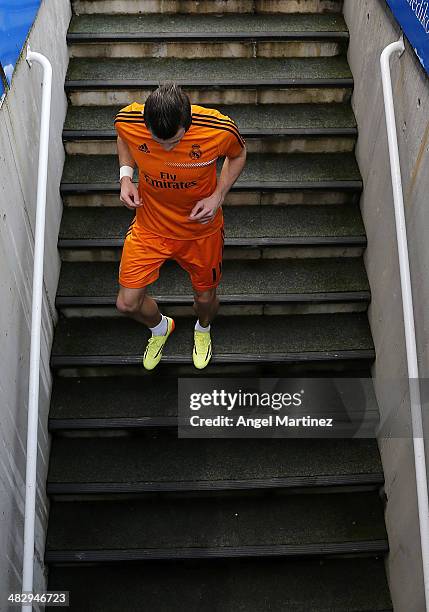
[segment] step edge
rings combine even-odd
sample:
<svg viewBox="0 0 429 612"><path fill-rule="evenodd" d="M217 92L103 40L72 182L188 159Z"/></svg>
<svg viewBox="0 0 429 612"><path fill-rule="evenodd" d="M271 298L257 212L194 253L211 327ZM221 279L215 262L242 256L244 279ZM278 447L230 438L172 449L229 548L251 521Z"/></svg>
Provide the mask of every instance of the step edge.
<svg viewBox="0 0 429 612"><path fill-rule="evenodd" d="M170 32L121 32L68 32L66 39L70 44L91 42L93 43L114 42L169 42L176 41L180 42L197 41L208 41L215 40L220 42L224 41L250 41L255 40L259 41L282 40L288 41L315 40L337 40L346 41L350 38L348 30L306 30L284 31L262 31L258 32L244 31L227 32L220 30L216 32L188 32L184 31Z"/></svg>
<svg viewBox="0 0 429 612"><path fill-rule="evenodd" d="M361 291L308 293L296 294L273 294L223 295L219 295L222 304L238 304L297 303L310 303L314 304L325 303L351 303L369 302L371 297L370 290L363 290ZM105 306L114 306L116 302L116 295L106 296L63 296L56 294L55 307L80 306L92 306L96 305ZM152 297L160 304L186 305L192 303L193 298L191 294L187 295L166 295L154 293Z"/></svg>
<svg viewBox="0 0 429 612"><path fill-rule="evenodd" d="M112 549L100 550L77 550L71 551L65 550L47 549L45 555L45 563L78 562L129 561L134 560L150 560L224 558L251 557L302 556L312 556L342 554L376 553L381 554L387 553L389 549L387 539L352 542L297 545L253 546L210 548L142 549L128 549L116 550Z"/></svg>
<svg viewBox="0 0 429 612"><path fill-rule="evenodd" d="M339 245L360 246L367 246L367 237L363 234L358 235L331 237L327 236L313 237L269 238L270 237L250 238L225 238L225 246L246 246L253 247L262 246L266 247L273 246L335 246ZM123 247L124 242L124 238L102 239L69 239L59 238L58 243L58 249L83 248L96 248L107 247L114 248Z"/></svg>
<svg viewBox="0 0 429 612"><path fill-rule="evenodd" d="M371 361L375 359L375 349L352 349L351 350L284 353L267 353L263 355L247 354L229 354L213 355L211 363L234 363L238 364L245 363L298 363L354 360ZM143 355L118 356L114 355L98 356L68 356L52 355L50 363L52 368L79 366L128 365L141 365ZM191 356L179 355L163 355L163 364L192 364Z"/></svg>
<svg viewBox="0 0 429 612"><path fill-rule="evenodd" d="M150 416L136 417L84 417L80 418L70 417L60 417L50 416L48 420L48 430L51 432L67 430L112 429L146 428L176 428L178 424L178 420L177 416L165 417ZM368 416L368 412L362 412L362 417ZM374 417L379 417L378 410Z"/></svg>
<svg viewBox="0 0 429 612"><path fill-rule="evenodd" d="M331 487L353 485L384 485L384 479L383 472L370 474L347 474L327 476L328 475L310 476L280 477L260 479L203 481L187 481L124 483L82 483L78 482L70 483L54 483L48 479L46 491L48 495L69 494L88 494L160 492L222 490L248 490L278 488L294 488Z"/></svg>
<svg viewBox="0 0 429 612"><path fill-rule="evenodd" d="M227 87L237 89L248 87L252 89L270 87L285 87L298 88L302 87L317 88L352 88L354 84L353 77L336 77L334 78L290 78L244 80L242 81L221 79L216 82L199 79L190 80L180 79L176 79L176 83L183 87L195 88L202 87L209 89ZM118 89L125 88L129 89L150 88L155 88L159 85L159 81L151 80L130 79L124 80L113 79L109 80L103 79L98 80L90 79L66 79L64 86L66 91L82 90L89 89L93 90Z"/></svg>
<svg viewBox="0 0 429 612"><path fill-rule="evenodd" d="M349 126L344 127L316 128L281 128L277 129L261 128L240 128L240 132L244 137L251 138L260 138L266 136L311 136L315 137L338 136L358 136L358 131L357 127ZM115 141L117 136L115 130L97 130L83 129L79 130L67 129L63 129L63 141L67 142L77 140L110 140Z"/></svg>
<svg viewBox="0 0 429 612"><path fill-rule="evenodd" d="M270 191L272 190L285 192L306 190L315 191L330 191L361 192L363 188L363 179L350 179L348 180L310 181L292 181L288 182L276 181L267 182L253 181L248 181L244 184L239 182L232 186L231 191ZM101 193L119 193L119 183L71 183L61 182L60 187L60 193L63 195L92 193L96 192Z"/></svg>

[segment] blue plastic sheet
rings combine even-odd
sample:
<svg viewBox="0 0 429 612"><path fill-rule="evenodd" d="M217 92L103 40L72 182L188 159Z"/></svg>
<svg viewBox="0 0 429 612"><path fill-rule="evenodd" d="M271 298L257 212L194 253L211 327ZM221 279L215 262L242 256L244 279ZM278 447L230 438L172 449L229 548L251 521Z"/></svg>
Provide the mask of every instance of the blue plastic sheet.
<svg viewBox="0 0 429 612"><path fill-rule="evenodd" d="M413 48L422 65L429 75L429 0L386 0L391 10Z"/></svg>
<svg viewBox="0 0 429 612"><path fill-rule="evenodd" d="M8 85L10 86L15 65L23 47L28 34L35 19L41 0L0 0L0 62L7 80ZM0 77L0 97L4 92L4 85Z"/></svg>

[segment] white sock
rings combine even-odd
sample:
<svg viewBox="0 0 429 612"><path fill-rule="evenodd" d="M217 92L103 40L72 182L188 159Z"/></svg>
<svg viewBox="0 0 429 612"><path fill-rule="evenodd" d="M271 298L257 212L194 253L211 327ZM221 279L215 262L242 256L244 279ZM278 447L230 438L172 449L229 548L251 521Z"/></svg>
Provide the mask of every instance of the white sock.
<svg viewBox="0 0 429 612"><path fill-rule="evenodd" d="M160 323L155 326L156 327L149 328L152 333L152 336L156 336L165 335L167 331L168 327L168 323L167 318L163 315L161 315L161 319Z"/></svg>
<svg viewBox="0 0 429 612"><path fill-rule="evenodd" d="M201 326L201 325L198 319L195 325L195 331L202 332L209 332L210 330L210 324L206 327Z"/></svg>

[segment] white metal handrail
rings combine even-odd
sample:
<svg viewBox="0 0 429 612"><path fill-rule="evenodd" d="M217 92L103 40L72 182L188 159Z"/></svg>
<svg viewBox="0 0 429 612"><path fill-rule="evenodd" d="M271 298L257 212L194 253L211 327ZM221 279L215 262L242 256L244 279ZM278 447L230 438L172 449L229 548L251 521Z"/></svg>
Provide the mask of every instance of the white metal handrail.
<svg viewBox="0 0 429 612"><path fill-rule="evenodd" d="M397 51L401 56L405 49L403 36L400 40L389 45L383 50L380 58L389 149L398 249L405 334L411 410L413 442L416 477L418 509L425 595L425 610L429 611L429 510L427 477L420 391L412 292L403 196L401 172L390 67L390 57Z"/></svg>
<svg viewBox="0 0 429 612"><path fill-rule="evenodd" d="M26 59L30 66L33 60L43 66L43 85L39 153L35 237L33 278L30 362L26 469L25 513L24 532L24 549L22 583L22 592L33 592L33 577L37 475L37 452L38 430L41 325L43 286L43 268L45 236L45 220L49 140L52 79L52 65L44 55L31 51L28 46ZM22 612L31 612L32 604L22 604Z"/></svg>

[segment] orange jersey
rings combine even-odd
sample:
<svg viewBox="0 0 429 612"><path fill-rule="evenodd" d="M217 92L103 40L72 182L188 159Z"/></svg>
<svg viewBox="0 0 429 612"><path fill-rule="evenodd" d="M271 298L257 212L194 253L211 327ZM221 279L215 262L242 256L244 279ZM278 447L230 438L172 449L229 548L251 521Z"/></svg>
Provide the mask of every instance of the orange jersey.
<svg viewBox="0 0 429 612"><path fill-rule="evenodd" d="M115 123L117 133L127 144L139 170L139 193L143 206L136 209L136 226L167 238L188 240L206 237L219 230L223 222L222 208L218 210L212 222L203 224L187 219L198 201L212 194L216 187L216 160L221 157L237 157L245 146L245 142L233 120L214 109L192 105L192 124L181 140L171 151L166 151L153 138L143 119L144 104L133 103L120 111L116 116Z"/></svg>

